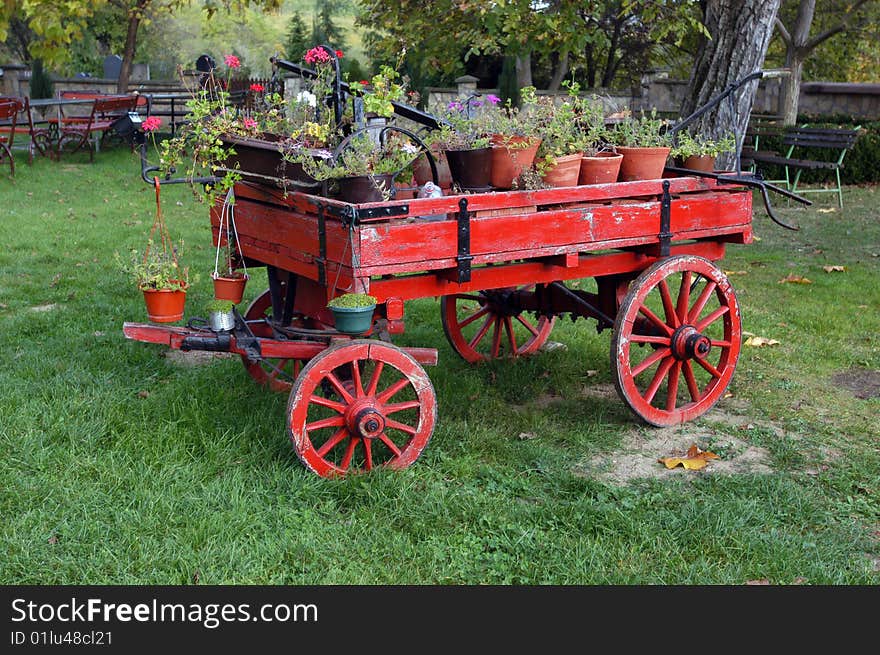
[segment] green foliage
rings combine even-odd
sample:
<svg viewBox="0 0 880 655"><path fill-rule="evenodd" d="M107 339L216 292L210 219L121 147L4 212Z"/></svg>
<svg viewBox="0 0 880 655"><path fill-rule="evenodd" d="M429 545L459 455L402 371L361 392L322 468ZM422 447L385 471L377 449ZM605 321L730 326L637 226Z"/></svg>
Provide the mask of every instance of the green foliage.
<svg viewBox="0 0 880 655"><path fill-rule="evenodd" d="M315 40L309 36L305 23L301 15L298 11L294 11L289 20L288 24L287 39L285 48L287 59L294 62L300 61Z"/></svg>
<svg viewBox="0 0 880 655"><path fill-rule="evenodd" d="M128 259L123 259L119 253L115 253L114 257L121 271L133 278L139 289L174 290L186 290L189 285L189 278L188 267L181 267L177 259L182 253L182 240L176 248L169 244L169 248L165 248L149 239L147 246L143 252L134 249L130 250Z"/></svg>
<svg viewBox="0 0 880 655"><path fill-rule="evenodd" d="M638 117L632 115L613 126L609 133L609 137L614 145L619 145L627 147L671 147L671 139L666 131L669 121L658 117L655 108L648 114L641 112Z"/></svg>
<svg viewBox="0 0 880 655"><path fill-rule="evenodd" d="M349 308L368 307L375 306L378 299L371 295L362 293L346 293L330 300L327 304L328 307Z"/></svg>
<svg viewBox="0 0 880 655"><path fill-rule="evenodd" d="M351 81L350 86L351 90L362 98L365 112L374 114L381 117L390 118L394 115L394 107L392 102L403 102L406 98L406 85L400 74L390 66L383 64L377 74L373 75L368 85L364 85L361 81Z"/></svg>
<svg viewBox="0 0 880 655"><path fill-rule="evenodd" d="M30 84L30 97L34 99L45 98L50 98L54 96L54 87L52 79L46 72L41 59L35 59L32 64Z"/></svg>
<svg viewBox="0 0 880 655"><path fill-rule="evenodd" d="M682 131L676 134L676 144L672 149L670 153L671 156L683 159L693 156L717 156L725 152L731 152L736 148L735 137L731 134L722 139L714 140L707 137L701 134L693 135L686 131Z"/></svg>
<svg viewBox="0 0 880 655"><path fill-rule="evenodd" d="M344 30L334 21L334 14L337 12L339 3L334 0L316 0L315 4L316 10L313 23L312 35L312 42L316 44L328 45L337 50L344 50L346 45Z"/></svg>
<svg viewBox="0 0 880 655"><path fill-rule="evenodd" d="M232 311L234 304L232 301L223 299L213 299L205 304L205 310L209 313L227 313Z"/></svg>

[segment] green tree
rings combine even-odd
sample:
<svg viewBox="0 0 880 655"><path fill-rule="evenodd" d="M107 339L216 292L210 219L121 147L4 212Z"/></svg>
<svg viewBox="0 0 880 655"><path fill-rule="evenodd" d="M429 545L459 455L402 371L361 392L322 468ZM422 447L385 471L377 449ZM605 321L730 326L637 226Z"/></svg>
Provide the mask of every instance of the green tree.
<svg viewBox="0 0 880 655"><path fill-rule="evenodd" d="M345 43L344 30L334 22L334 14L338 7L338 2L327 0L316 0L316 11L313 22L312 39L313 44L325 44L339 50L345 50Z"/></svg>
<svg viewBox="0 0 880 655"><path fill-rule="evenodd" d="M286 48L286 56L291 61L297 62L301 60L305 53L312 46L305 22L299 12L295 11L289 20L288 25Z"/></svg>

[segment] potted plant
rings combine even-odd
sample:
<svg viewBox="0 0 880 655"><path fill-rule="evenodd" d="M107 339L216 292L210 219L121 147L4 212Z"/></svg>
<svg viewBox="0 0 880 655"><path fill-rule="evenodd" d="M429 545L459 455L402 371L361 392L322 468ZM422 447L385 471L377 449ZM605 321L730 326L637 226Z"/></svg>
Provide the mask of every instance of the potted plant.
<svg viewBox="0 0 880 655"><path fill-rule="evenodd" d="M558 103L548 96L537 97L529 88L523 90L522 99L528 106L527 111L537 126L538 133L542 139L535 158L535 166L537 171L547 185L552 187L573 186L577 185L582 154L577 123L579 104L576 97L580 87L575 83L567 83L568 95L562 102Z"/></svg>
<svg viewBox="0 0 880 655"><path fill-rule="evenodd" d="M670 152L671 156L678 160L682 167L699 171L710 172L714 170L717 156L722 153L733 150L736 145L735 140L732 134L716 140L700 134L694 135L684 131L675 135L675 144Z"/></svg>
<svg viewBox="0 0 880 655"><path fill-rule="evenodd" d="M177 257L179 249L168 245L163 239L162 247L158 247L149 239L147 245L143 253L134 248L130 251L128 260L123 260L117 252L116 257L121 270L133 278L138 288L143 294L149 320L158 323L176 322L183 317L187 290L189 286L188 269L179 265Z"/></svg>
<svg viewBox="0 0 880 655"><path fill-rule="evenodd" d="M606 127L606 114L604 105L599 98L594 96L590 99L585 99L580 102L577 124L578 128L577 147L583 154L581 161L578 179L578 185L611 183L616 182L623 156L615 151L609 143L608 131Z"/></svg>
<svg viewBox="0 0 880 655"><path fill-rule="evenodd" d="M435 109L435 114L439 115L443 122L439 130L432 131L426 138L427 145L440 150L448 163L452 183L465 191L491 191L491 177L492 149L486 116L474 104L476 95L463 99L457 99L450 102L443 108Z"/></svg>
<svg viewBox="0 0 880 655"><path fill-rule="evenodd" d="M364 293L344 293L328 302L327 306L333 314L335 327L337 331L347 334L362 334L372 327L373 314L378 300L374 296Z"/></svg>
<svg viewBox="0 0 880 655"><path fill-rule="evenodd" d="M206 303L206 310L209 316L209 325L211 329L216 332L231 331L235 326L234 304L231 300L217 299L216 298Z"/></svg>
<svg viewBox="0 0 880 655"><path fill-rule="evenodd" d="M619 176L619 181L628 181L661 178L671 149L671 138L666 131L668 121L658 118L654 108L650 114L641 113L639 117L629 116L615 125L611 133L611 138L618 152L623 155Z"/></svg>
<svg viewBox="0 0 880 655"><path fill-rule="evenodd" d="M213 284L215 298L221 300L228 300L235 304L240 303L243 297L245 287L249 278L244 262L240 255L240 246L234 220L234 196L231 188L225 196L221 210L218 231L216 238L216 249L215 266L211 276ZM244 270L237 270L238 263L242 266ZM223 261L221 266L221 251Z"/></svg>
<svg viewBox="0 0 880 655"><path fill-rule="evenodd" d="M490 183L494 189L511 189L516 179L533 164L541 139L536 126L519 107L514 107L510 98L504 105L500 105L500 98L489 93L485 98L484 109L488 117L488 128L492 147Z"/></svg>

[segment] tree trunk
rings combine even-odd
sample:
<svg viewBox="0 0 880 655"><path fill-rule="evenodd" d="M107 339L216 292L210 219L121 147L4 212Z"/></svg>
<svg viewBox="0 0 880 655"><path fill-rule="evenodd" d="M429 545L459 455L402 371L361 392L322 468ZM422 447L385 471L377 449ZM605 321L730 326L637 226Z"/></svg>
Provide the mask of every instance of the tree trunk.
<svg viewBox="0 0 880 655"><path fill-rule="evenodd" d="M779 109L784 125L795 125L797 118L801 80L805 57L796 52L792 52L786 59L786 66L790 71L790 75L782 78L780 89Z"/></svg>
<svg viewBox="0 0 880 655"><path fill-rule="evenodd" d="M533 85L532 79L531 52L527 52L516 56L516 69L517 83L520 88Z"/></svg>
<svg viewBox="0 0 880 655"><path fill-rule="evenodd" d="M728 86L761 69L772 32L775 19L781 0L706 0L704 23L712 38L705 42L698 55L681 108L681 117L688 116L707 103ZM715 140L732 133L737 136L738 150L747 127L757 85L757 80L741 88L690 125L690 131ZM734 155L728 154L719 157L719 165L726 169L732 167Z"/></svg>
<svg viewBox="0 0 880 655"><path fill-rule="evenodd" d="M128 86L134 57L136 48L137 34L144 12L145 7L149 4L150 0L139 0L134 8L130 11L129 16L127 33L117 85L117 93L124 94L128 92Z"/></svg>
<svg viewBox="0 0 880 655"><path fill-rule="evenodd" d="M559 60L554 68L553 75L549 85L548 90L553 91L558 91L561 85L561 83L567 74L569 69L569 53L565 52L560 54Z"/></svg>

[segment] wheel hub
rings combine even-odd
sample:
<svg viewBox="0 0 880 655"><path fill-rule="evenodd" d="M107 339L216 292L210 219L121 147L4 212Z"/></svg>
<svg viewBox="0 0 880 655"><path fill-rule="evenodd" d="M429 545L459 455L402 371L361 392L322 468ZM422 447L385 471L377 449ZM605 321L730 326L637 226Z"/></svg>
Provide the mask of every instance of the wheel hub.
<svg viewBox="0 0 880 655"><path fill-rule="evenodd" d="M703 359L707 356L711 349L711 342L709 338L698 332L694 326L690 325L682 325L673 334L670 345L673 357L679 360L696 359Z"/></svg>
<svg viewBox="0 0 880 655"><path fill-rule="evenodd" d="M346 426L350 433L361 438L372 439L377 437L384 432L386 423L383 414L369 401L364 401L353 404L346 412L345 415Z"/></svg>

